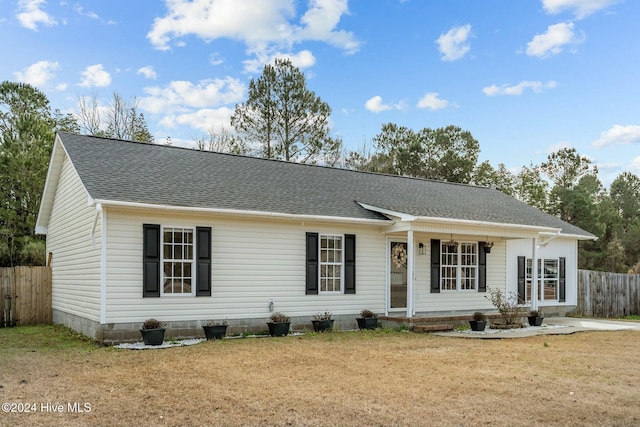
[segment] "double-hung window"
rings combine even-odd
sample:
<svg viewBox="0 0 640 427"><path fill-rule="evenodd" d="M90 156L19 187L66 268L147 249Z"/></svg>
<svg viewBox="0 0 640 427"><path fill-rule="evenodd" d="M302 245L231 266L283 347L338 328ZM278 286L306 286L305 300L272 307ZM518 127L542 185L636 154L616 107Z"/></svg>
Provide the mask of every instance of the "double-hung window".
<svg viewBox="0 0 640 427"><path fill-rule="evenodd" d="M559 259L538 259L537 268L537 276L538 290L537 297L539 301L548 300L559 300ZM531 301L532 291L532 259L527 257L526 264L526 301Z"/></svg>
<svg viewBox="0 0 640 427"><path fill-rule="evenodd" d="M478 281L478 243L460 243L455 245L447 244L450 242L441 242L440 276L441 278L441 290L446 291L455 291L476 290Z"/></svg>
<svg viewBox="0 0 640 427"><path fill-rule="evenodd" d="M194 285L194 228L164 227L162 235L162 295L193 295Z"/></svg>
<svg viewBox="0 0 640 427"><path fill-rule="evenodd" d="M342 291L343 273L343 236L339 235L320 235L320 292L324 293L333 292L337 293Z"/></svg>

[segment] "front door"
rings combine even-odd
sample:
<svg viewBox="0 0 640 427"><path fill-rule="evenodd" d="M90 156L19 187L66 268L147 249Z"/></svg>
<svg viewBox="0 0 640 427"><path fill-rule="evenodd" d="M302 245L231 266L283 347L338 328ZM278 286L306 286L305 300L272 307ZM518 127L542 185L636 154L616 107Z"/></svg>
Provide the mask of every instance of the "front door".
<svg viewBox="0 0 640 427"><path fill-rule="evenodd" d="M389 297L390 310L399 309L406 309L407 305L407 242L390 241L389 252L390 261L389 264L389 277L388 281L389 285Z"/></svg>

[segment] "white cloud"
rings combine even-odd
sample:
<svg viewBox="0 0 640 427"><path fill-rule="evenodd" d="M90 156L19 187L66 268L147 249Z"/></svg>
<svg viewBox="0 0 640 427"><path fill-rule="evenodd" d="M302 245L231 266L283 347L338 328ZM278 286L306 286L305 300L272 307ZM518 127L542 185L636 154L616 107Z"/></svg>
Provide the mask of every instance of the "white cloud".
<svg viewBox="0 0 640 427"><path fill-rule="evenodd" d="M146 67L142 67L137 70L137 74L142 74L145 78L154 80L157 78L157 74L153 68L152 66L144 66Z"/></svg>
<svg viewBox="0 0 640 427"><path fill-rule="evenodd" d="M621 144L625 145L632 144L640 144L640 126L636 125L629 125L625 126L616 124L606 131L602 132L599 139L592 144L595 147L602 147L617 144Z"/></svg>
<svg viewBox="0 0 640 427"><path fill-rule="evenodd" d="M462 26L453 27L446 33L441 35L436 41L439 51L441 52L443 61L454 61L463 58L466 53L470 50L470 46L467 42L471 34L471 25L469 24Z"/></svg>
<svg viewBox="0 0 640 427"><path fill-rule="evenodd" d="M39 62L32 64L21 72L14 73L17 80L37 87L39 86L43 86L54 77L54 71L60 68L59 63L58 62L44 61L39 61Z"/></svg>
<svg viewBox="0 0 640 427"><path fill-rule="evenodd" d="M222 79L202 80L197 84L187 81L173 81L163 88L157 86L144 88L146 95L140 99L140 108L152 113L187 113L192 114L194 109L205 109L239 102L244 98L245 86L237 79L229 77Z"/></svg>
<svg viewBox="0 0 640 427"><path fill-rule="evenodd" d="M57 21L40 8L47 2L44 0L20 0L18 3L18 12L16 16L23 27L36 31L38 30L38 24L42 24L48 26L52 26L57 25Z"/></svg>
<svg viewBox="0 0 640 427"><path fill-rule="evenodd" d="M419 101L417 105L418 108L426 108L434 111L446 108L450 105L449 101L439 98L439 94L435 92L429 92L424 95Z"/></svg>
<svg viewBox="0 0 640 427"><path fill-rule="evenodd" d="M548 154L553 153L554 153L565 148L571 148L572 146L570 143L566 142L558 142L547 147L546 151Z"/></svg>
<svg viewBox="0 0 640 427"><path fill-rule="evenodd" d="M295 54L276 52L268 56L265 52L256 52L257 57L254 59L250 59L243 61L245 71L249 73L256 73L262 71L265 64L274 64L276 58L283 59L289 59L293 66L302 69L310 67L315 64L315 58L311 52L306 49Z"/></svg>
<svg viewBox="0 0 640 427"><path fill-rule="evenodd" d="M226 107L222 107L217 109L201 109L191 113L177 114L165 116L160 122L161 125L167 128L172 129L180 125L187 125L193 128L205 131L210 129L228 126L230 118L233 113L233 109Z"/></svg>
<svg viewBox="0 0 640 427"><path fill-rule="evenodd" d="M513 95L517 96L522 94L526 89L530 89L534 92L539 93L546 89L556 88L557 84L555 81L542 82L538 81L522 81L515 85L511 85L505 84L500 86L494 85L496 84L482 88L483 93L488 96L505 95Z"/></svg>
<svg viewBox="0 0 640 427"><path fill-rule="evenodd" d="M620 0L542 0L543 7L548 14L558 14L564 11L571 11L577 19L581 19L598 11L616 3Z"/></svg>
<svg viewBox="0 0 640 427"><path fill-rule="evenodd" d="M104 70L102 64L95 64L97 65L88 66L82 73L83 77L81 81L80 86L85 87L106 87L110 85L111 81L111 77L109 73Z"/></svg>
<svg viewBox="0 0 640 427"><path fill-rule="evenodd" d="M360 43L351 32L337 29L341 17L348 13L347 0L310 0L308 8L301 18L299 23L295 23L297 2L293 0L201 0L197 1L173 0L167 3L168 12L164 17L156 18L147 36L152 45L158 49L167 50L182 43L181 38L192 35L208 42L220 38L238 40L244 43L248 54L268 58L273 57L277 52L288 51L297 43L310 40L324 42L337 47L348 53L354 53L359 49Z"/></svg>
<svg viewBox="0 0 640 427"><path fill-rule="evenodd" d="M365 108L370 111L376 113L380 113L380 112L393 109L392 105L387 105L382 102L382 98L379 96L375 96L367 100L365 104Z"/></svg>
<svg viewBox="0 0 640 427"><path fill-rule="evenodd" d="M359 50L360 42L355 39L353 33L342 30L335 30L342 16L349 13L347 0L313 0L309 2L309 8L300 20L303 26L295 35L296 41L313 40L322 41L344 50L348 53L354 53Z"/></svg>
<svg viewBox="0 0 640 427"><path fill-rule="evenodd" d="M526 54L530 56L534 56L542 58L547 57L561 53L566 46L575 45L583 42L585 37L577 37L574 31L574 22L566 22L550 25L545 33L536 35L527 45Z"/></svg>
<svg viewBox="0 0 640 427"><path fill-rule="evenodd" d="M89 17L89 18L99 20L100 18L98 14L94 12L91 11L85 12L83 7L79 5L75 5L74 9L79 15Z"/></svg>
<svg viewBox="0 0 640 427"><path fill-rule="evenodd" d="M640 156L634 158L629 166L629 171L637 175L640 175Z"/></svg>
<svg viewBox="0 0 640 427"><path fill-rule="evenodd" d="M209 63L214 66L220 65L220 64L224 63L224 58L220 57L221 56L217 53L212 53L209 58Z"/></svg>

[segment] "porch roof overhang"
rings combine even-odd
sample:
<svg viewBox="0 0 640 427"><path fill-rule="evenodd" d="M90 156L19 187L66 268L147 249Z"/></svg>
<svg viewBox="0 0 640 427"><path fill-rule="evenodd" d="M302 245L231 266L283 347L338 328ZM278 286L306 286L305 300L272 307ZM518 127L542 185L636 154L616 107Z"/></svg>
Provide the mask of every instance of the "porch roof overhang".
<svg viewBox="0 0 640 427"><path fill-rule="evenodd" d="M437 234L453 234L475 236L497 237L505 239L540 238L547 242L558 237L562 237L580 240L590 240L587 236L568 234L562 233L562 228L543 226L496 222L451 218L419 216L377 207L366 203L358 203L364 208L381 213L391 218L394 222L383 229L384 233L406 232L410 230L417 232L423 232Z"/></svg>

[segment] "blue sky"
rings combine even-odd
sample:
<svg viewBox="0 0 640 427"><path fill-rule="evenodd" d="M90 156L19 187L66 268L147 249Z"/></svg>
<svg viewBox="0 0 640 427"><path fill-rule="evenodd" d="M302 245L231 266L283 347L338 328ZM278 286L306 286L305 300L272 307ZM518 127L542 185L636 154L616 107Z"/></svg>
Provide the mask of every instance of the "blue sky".
<svg viewBox="0 0 640 427"><path fill-rule="evenodd" d="M332 134L341 136L347 150L357 150L380 131L382 124L390 122L416 129L455 125L471 132L481 145L480 161L489 160L494 167L502 163L516 172L520 167L543 162L549 153L563 147L574 147L599 167L600 178L607 185L624 170L640 175L640 39L638 33L640 2L635 0L309 0L84 1L0 0L0 80L31 82L48 96L54 108L75 112L79 97L95 94L106 105L115 91L127 99L135 97L158 143L170 136L174 145L194 146L193 141L209 129L227 126L235 105L244 101L249 80L259 76L265 63L273 62L275 57L289 57L307 76L307 86L332 107Z"/></svg>

